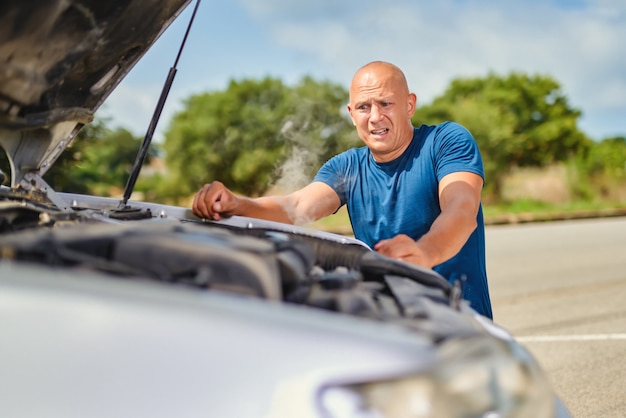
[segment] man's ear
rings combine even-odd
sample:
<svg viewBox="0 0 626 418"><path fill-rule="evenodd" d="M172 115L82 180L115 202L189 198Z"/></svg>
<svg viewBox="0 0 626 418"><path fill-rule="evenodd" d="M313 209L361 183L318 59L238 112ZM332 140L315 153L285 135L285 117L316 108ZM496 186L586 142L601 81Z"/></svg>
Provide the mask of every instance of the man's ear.
<svg viewBox="0 0 626 418"><path fill-rule="evenodd" d="M408 96L408 115L411 119L415 112L416 108L417 97L415 93L410 93Z"/></svg>
<svg viewBox="0 0 626 418"><path fill-rule="evenodd" d="M356 123L353 117L352 118L352 114L351 109L352 111L350 104L348 104L347 107L348 112L350 115L350 117L354 126L356 126Z"/></svg>

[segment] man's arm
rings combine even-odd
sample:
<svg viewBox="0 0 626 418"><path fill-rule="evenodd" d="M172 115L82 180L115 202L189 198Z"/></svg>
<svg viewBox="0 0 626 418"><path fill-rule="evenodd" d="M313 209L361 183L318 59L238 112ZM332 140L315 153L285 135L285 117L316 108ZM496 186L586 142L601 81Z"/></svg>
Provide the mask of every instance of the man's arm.
<svg viewBox="0 0 626 418"><path fill-rule="evenodd" d="M310 184L299 190L285 196L269 196L257 198L252 198L236 195L220 182L216 181L209 184L205 184L195 196L192 207L194 214L201 217L219 220L224 217L228 217L236 215L276 221L291 224L302 225L310 223L335 212L340 205L339 197L333 189L324 183L316 182Z"/></svg>
<svg viewBox="0 0 626 418"><path fill-rule="evenodd" d="M416 241L405 235L399 235L391 239L381 241L375 245L374 249L384 255L430 268L447 261L458 253L477 226L476 219L480 203L483 180L479 175L468 172L456 172L444 176L439 184L439 198L441 210L440 215L436 218L428 232Z"/></svg>

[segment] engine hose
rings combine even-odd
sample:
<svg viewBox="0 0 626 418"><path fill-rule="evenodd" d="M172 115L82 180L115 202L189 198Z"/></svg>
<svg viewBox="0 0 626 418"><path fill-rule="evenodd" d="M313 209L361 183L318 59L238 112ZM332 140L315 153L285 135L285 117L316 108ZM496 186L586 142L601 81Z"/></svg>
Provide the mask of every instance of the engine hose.
<svg viewBox="0 0 626 418"><path fill-rule="evenodd" d="M433 287L444 291L446 295L450 295L452 286L443 276L432 270L389 258L355 244L345 244L322 240L315 238L308 242L313 246L316 257L316 263L327 271L340 267L359 270L366 276L376 276L393 275L402 276L427 286Z"/></svg>
<svg viewBox="0 0 626 418"><path fill-rule="evenodd" d="M326 270L333 270L340 266L361 271L366 276L374 276L395 275L408 278L422 284L440 289L449 297L452 287L446 279L435 271L386 257L357 244L348 244L302 234L288 234L289 239L304 241L312 247L315 255L315 264ZM265 229L255 229L253 230L239 230L238 233L259 236L266 236L273 231Z"/></svg>
<svg viewBox="0 0 626 418"><path fill-rule="evenodd" d="M391 275L402 276L415 281L421 284L439 289L443 291L449 296L452 288L451 284L442 276L435 271L400 261L392 259L374 252L368 252L361 255L359 268L363 274L384 275Z"/></svg>

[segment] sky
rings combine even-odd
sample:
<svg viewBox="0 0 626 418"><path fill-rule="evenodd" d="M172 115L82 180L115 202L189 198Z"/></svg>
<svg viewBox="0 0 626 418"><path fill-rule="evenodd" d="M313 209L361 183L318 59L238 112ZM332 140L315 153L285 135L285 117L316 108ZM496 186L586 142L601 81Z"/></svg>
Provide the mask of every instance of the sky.
<svg viewBox="0 0 626 418"><path fill-rule="evenodd" d="M238 0L220 1L202 0L178 64L177 73L155 135L155 141L161 140L172 116L183 108L184 99L194 94L225 89L230 80L259 79L270 75L292 85L308 75L319 81L328 80L348 87L353 74L361 65L374 60L388 61L397 65L405 72L410 88L418 97L418 105L427 104L444 92L453 79L463 77L483 77L493 73L504 76L514 71L553 77L559 83L571 106L583 112L578 127L596 141L611 136L626 136L626 0L324 0L309 1L283 0ZM125 127L139 137L145 134L169 70L173 65L196 0L194 0L131 71L96 114L110 119L110 125Z"/></svg>

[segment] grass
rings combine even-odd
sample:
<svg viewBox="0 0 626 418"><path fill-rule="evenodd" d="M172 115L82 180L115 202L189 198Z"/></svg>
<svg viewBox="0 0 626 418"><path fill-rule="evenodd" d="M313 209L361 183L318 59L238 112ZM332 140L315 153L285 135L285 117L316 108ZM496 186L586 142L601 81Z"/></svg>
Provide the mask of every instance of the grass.
<svg viewBox="0 0 626 418"><path fill-rule="evenodd" d="M626 209L626 202L611 202L589 201L572 201L561 204L552 204L544 202L531 200L520 200L508 203L493 205L484 205L483 209L485 217L489 218L509 214L518 214L529 213L534 214L557 213L570 213L596 211L604 211L612 209Z"/></svg>
<svg viewBox="0 0 626 418"><path fill-rule="evenodd" d="M587 217L604 216L617 214L626 216L626 201L620 202L608 202L574 201L562 204L553 204L531 200L520 200L509 203L493 205L484 205L483 209L486 224L555 220L560 219L568 219L580 217ZM352 235L352 230L345 205L335 214L315 222L312 227L321 230L338 233L344 235Z"/></svg>
<svg viewBox="0 0 626 418"><path fill-rule="evenodd" d="M313 228L325 231L335 232L344 235L352 235L352 230L346 206L344 205L335 214L319 220L310 226L314 227Z"/></svg>

